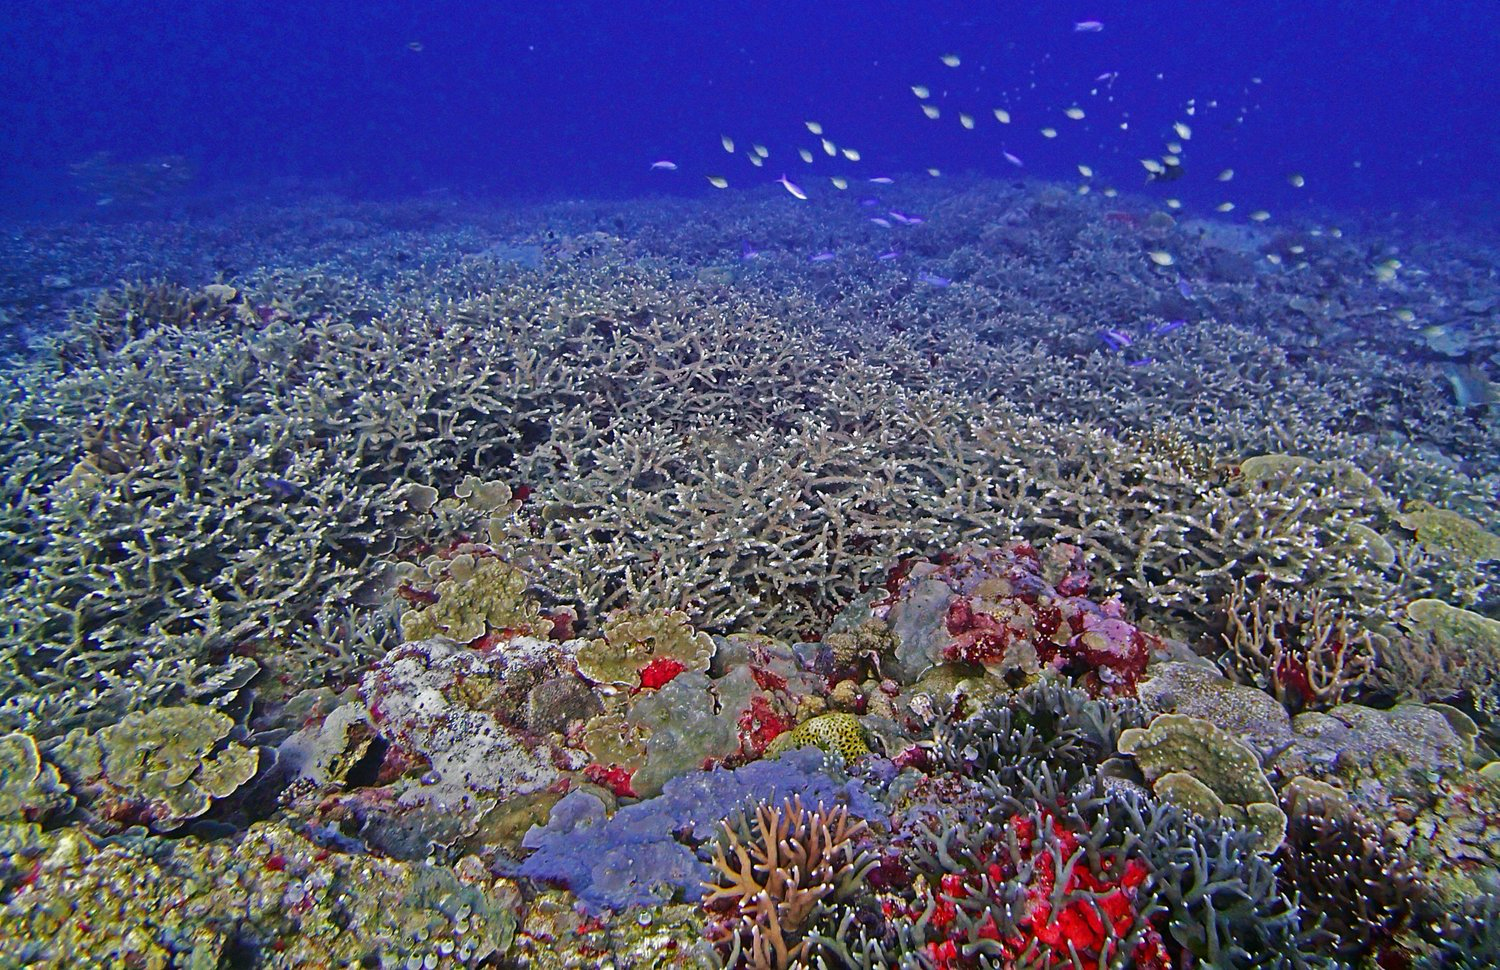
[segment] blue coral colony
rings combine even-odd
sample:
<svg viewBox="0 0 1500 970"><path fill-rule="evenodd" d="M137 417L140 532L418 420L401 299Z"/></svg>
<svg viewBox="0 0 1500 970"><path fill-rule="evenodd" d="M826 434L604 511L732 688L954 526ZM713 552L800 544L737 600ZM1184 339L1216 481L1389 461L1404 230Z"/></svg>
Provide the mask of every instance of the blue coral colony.
<svg viewBox="0 0 1500 970"><path fill-rule="evenodd" d="M1250 102L1186 95L1157 117L1123 95L1139 65L1066 79L1053 106L987 83L982 58L954 43L891 82L892 107L986 144L1004 171L956 178L842 142L836 105L774 131L700 131L636 166L687 193L675 202L288 201L197 220L162 209L196 177L185 159L86 159L71 174L112 218L20 226L3 239L8 352L0 428L5 547L0 562L0 965L69 967L1018 968L1482 967L1500 965L1500 456L1496 252L1389 221L1347 226L1294 205L1306 177L1279 171L1276 219L1240 161L1194 154L1203 128L1244 122ZM1110 44L1114 21L1057 15L1058 44ZM1078 151L1065 176L1016 177L1054 141ZM410 62L442 56L437 38L401 44ZM1145 130L1154 144L1139 158L1110 141Z"/></svg>

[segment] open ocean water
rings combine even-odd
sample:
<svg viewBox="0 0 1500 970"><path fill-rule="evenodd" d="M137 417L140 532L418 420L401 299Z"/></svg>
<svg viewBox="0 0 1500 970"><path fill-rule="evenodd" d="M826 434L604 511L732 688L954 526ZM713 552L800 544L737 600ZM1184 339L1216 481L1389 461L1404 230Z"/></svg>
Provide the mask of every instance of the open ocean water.
<svg viewBox="0 0 1500 970"><path fill-rule="evenodd" d="M1500 5L1477 2L726 3L13 3L0 11L0 968L251 968L1461 968L1500 967L1500 99L1495 78Z"/></svg>

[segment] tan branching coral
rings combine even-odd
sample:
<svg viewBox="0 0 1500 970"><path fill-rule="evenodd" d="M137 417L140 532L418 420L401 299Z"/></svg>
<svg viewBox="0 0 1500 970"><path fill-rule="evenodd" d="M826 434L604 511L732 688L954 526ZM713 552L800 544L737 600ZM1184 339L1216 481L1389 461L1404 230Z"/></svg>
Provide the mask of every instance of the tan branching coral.
<svg viewBox="0 0 1500 970"><path fill-rule="evenodd" d="M812 946L805 936L835 903L849 898L877 859L857 844L867 825L850 817L845 808L807 810L796 797L778 806L764 801L755 808L754 819L738 828L727 821L714 853L715 882L709 885L702 904L718 917L709 926L709 936L725 956L725 966L744 966L758 970L780 970L810 963Z"/></svg>
<svg viewBox="0 0 1500 970"><path fill-rule="evenodd" d="M1222 639L1227 649L1224 666L1241 681L1268 691L1293 708L1325 708L1337 705L1359 691L1373 673L1375 657L1374 641L1370 632L1358 629L1349 615L1315 588L1301 594L1264 586L1252 592L1243 580L1234 582L1224 603L1227 627Z"/></svg>

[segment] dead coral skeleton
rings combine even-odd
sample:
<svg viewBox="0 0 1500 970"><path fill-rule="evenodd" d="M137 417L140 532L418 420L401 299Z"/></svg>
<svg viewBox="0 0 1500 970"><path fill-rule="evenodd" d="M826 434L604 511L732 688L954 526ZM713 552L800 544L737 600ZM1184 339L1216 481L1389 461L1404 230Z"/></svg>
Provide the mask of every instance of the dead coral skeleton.
<svg viewBox="0 0 1500 970"><path fill-rule="evenodd" d="M1374 669L1374 644L1370 632L1357 629L1349 615L1315 588L1302 594L1264 585L1252 593L1247 581L1235 580L1224 603L1227 624L1223 639L1227 652L1222 661L1228 673L1246 683L1272 692L1282 703L1298 709L1333 707L1354 694L1364 685Z"/></svg>
<svg viewBox="0 0 1500 970"><path fill-rule="evenodd" d="M845 808L807 810L796 797L778 806L764 801L756 808L753 825L736 826L727 821L712 859L717 881L707 884L704 907L722 916L709 927L709 938L722 950L726 967L749 967L758 970L781 970L806 963L813 945L806 935L826 905L848 897L878 860L855 844L868 827L863 821L850 818Z"/></svg>

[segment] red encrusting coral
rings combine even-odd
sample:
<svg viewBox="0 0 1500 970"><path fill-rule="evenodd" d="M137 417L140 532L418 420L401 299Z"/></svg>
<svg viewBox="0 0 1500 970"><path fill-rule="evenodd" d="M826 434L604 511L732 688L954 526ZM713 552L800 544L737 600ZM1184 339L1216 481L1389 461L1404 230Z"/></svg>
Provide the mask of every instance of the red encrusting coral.
<svg viewBox="0 0 1500 970"><path fill-rule="evenodd" d="M639 670L640 684L637 690L657 690L669 683L678 675L687 669L685 664L671 656L657 656Z"/></svg>
<svg viewBox="0 0 1500 970"><path fill-rule="evenodd" d="M898 601L912 582L938 580L952 591L942 622L951 639L942 651L941 660L997 667L1013 660L1016 646L1028 643L1038 663L1077 676L1091 692L1121 696L1132 695L1153 651L1162 647L1162 640L1137 628L1122 617L1123 609L1117 598L1096 602L1088 597L1091 579L1080 549L1064 543L1049 547L1045 560L1030 543L1017 542L994 550L968 546L913 574L909 559L891 571L892 604Z"/></svg>
<svg viewBox="0 0 1500 970"><path fill-rule="evenodd" d="M1042 816L1046 831L1039 834L1036 819L1017 815L1010 818L1009 829L1014 838L1016 856L1002 841L991 845L971 871L941 875L936 892L925 886L908 906L905 917L918 920L926 914L928 925L944 937L927 941L923 953L934 967L955 970L979 966L979 955L963 953L969 934L959 923L960 911L977 912L973 903L1002 905L1003 899L991 898L995 890L1027 872L1023 909L1012 932L1001 932L991 911L986 911L973 936L996 943L1006 960L1024 959L1027 966L1071 968L1079 958L1087 964L1118 965L1121 944L1141 922L1136 895L1150 873L1142 860L1101 859L1095 868L1081 851L1080 838L1049 816ZM1133 947L1131 965L1144 970L1170 970L1171 960L1159 931L1148 924ZM1068 901L1054 910L1054 900ZM896 915L888 904L886 916Z"/></svg>
<svg viewBox="0 0 1500 970"><path fill-rule="evenodd" d="M751 699L750 707L740 716L738 723L742 754L750 761L763 756L770 743L779 735L793 729L795 725L792 719L778 714L767 697L763 695L757 695Z"/></svg>
<svg viewBox="0 0 1500 970"><path fill-rule="evenodd" d="M634 772L619 765L611 765L607 766L595 763L587 766L583 772L585 778L595 784L608 789L617 797L638 798L638 794L633 790L631 782Z"/></svg>

